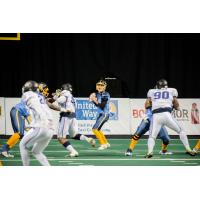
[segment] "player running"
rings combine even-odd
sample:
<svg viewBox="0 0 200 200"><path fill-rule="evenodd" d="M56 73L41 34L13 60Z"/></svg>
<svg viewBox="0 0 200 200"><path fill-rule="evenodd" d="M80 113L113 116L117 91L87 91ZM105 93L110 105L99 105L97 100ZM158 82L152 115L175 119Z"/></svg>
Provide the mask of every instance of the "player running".
<svg viewBox="0 0 200 200"><path fill-rule="evenodd" d="M58 132L57 134L58 140L64 147L64 148L70 152L69 156L72 157L76 157L79 155L78 153L70 143L66 137L68 134L72 139L79 140L83 140L95 147L95 140L92 138L78 133L78 122L76 118L76 109L75 100L72 94L73 89L71 83L67 83L62 85L61 90L57 90L53 97L55 101L52 105L52 109L55 104L55 102L56 102L60 109L60 118L58 128Z"/></svg>

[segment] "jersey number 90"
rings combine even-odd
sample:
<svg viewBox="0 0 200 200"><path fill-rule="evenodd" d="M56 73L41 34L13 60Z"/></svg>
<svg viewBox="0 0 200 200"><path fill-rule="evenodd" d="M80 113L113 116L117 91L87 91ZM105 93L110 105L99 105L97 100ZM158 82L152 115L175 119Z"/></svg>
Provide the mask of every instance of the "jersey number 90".
<svg viewBox="0 0 200 200"><path fill-rule="evenodd" d="M157 99L168 99L169 97L169 92L168 91L164 91L162 92L155 92L154 94L154 98Z"/></svg>

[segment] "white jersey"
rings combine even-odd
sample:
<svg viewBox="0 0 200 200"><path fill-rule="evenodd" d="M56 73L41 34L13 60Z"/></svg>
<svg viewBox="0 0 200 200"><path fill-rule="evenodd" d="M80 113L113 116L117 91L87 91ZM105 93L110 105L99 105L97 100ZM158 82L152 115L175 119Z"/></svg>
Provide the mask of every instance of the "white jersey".
<svg viewBox="0 0 200 200"><path fill-rule="evenodd" d="M71 113L75 113L76 112L76 108L75 103L76 103L74 98L72 94L70 94L72 93L66 90L63 90L61 93L60 97L57 98L56 101L60 107L71 111Z"/></svg>
<svg viewBox="0 0 200 200"><path fill-rule="evenodd" d="M150 89L147 94L147 97L150 98L151 98L152 104L152 111L156 109L163 108L172 108L173 106L172 102L174 97L178 97L178 93L176 89L174 88L164 88L160 89Z"/></svg>
<svg viewBox="0 0 200 200"><path fill-rule="evenodd" d="M29 109L32 121L30 125L30 127L39 127L50 128L54 128L53 121L53 117L51 112L46 102L45 98L41 95L37 93L30 91L26 92L25 92L22 97L22 101L25 103L28 108Z"/></svg>

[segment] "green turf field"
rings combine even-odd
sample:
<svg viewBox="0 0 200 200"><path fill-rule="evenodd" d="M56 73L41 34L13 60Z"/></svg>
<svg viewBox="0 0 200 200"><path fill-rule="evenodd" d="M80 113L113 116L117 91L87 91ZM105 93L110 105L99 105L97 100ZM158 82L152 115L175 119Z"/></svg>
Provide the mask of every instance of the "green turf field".
<svg viewBox="0 0 200 200"><path fill-rule="evenodd" d="M129 144L129 139L109 139L110 145L111 143L111 148L103 151L98 151L97 148L93 148L87 143L83 141L79 141L71 140L71 144L72 143L79 153L79 157L73 158L68 157L67 151L60 145L56 139L53 139L48 146L44 152L52 166L109 166L195 166L200 165L200 158L199 154L194 157L187 155L181 142L177 139L172 139L170 144L168 150L173 152L173 155L159 155L159 152L161 145L160 139L156 141L156 145L154 151L154 157L150 159L144 159L147 149L147 140L142 138L136 146L132 157L125 157L124 154ZM9 152L16 156L13 158L4 158L0 155L0 159L4 166L18 166L22 165L18 144ZM35 160L31 155L31 165L38 166L40 165L37 160ZM190 139L190 144L192 148L197 140L195 139ZM6 141L2 139L0 141L0 146Z"/></svg>

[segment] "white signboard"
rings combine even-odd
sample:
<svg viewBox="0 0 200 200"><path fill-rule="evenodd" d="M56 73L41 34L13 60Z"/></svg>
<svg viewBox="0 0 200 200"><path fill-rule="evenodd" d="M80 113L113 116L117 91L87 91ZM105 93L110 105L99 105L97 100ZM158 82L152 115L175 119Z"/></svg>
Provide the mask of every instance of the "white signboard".
<svg viewBox="0 0 200 200"><path fill-rule="evenodd" d="M4 98L0 98L0 135L3 134L5 134L5 113L4 109L5 107L4 102Z"/></svg>
<svg viewBox="0 0 200 200"><path fill-rule="evenodd" d="M180 111L173 111L172 114L177 121L181 125L188 135L200 135L200 118L199 114L200 110L200 100L198 99L178 99L180 104ZM131 129L133 133L134 133L144 116L145 111L144 106L145 99L131 99ZM173 130L169 129L167 129L170 135L178 135Z"/></svg>
<svg viewBox="0 0 200 200"><path fill-rule="evenodd" d="M114 135L123 135L121 134L129 135L130 133L130 100L128 99L122 98L120 99L111 99L110 105L110 109L113 115L110 118L107 122L103 125L102 130L105 134ZM76 112L78 123L78 129L79 133L83 134L92 135L92 128L96 121L96 119L98 115L96 106L92 103L88 101L88 98L76 98ZM13 106L20 102L20 98L6 98L6 125L7 129L6 134L10 136L13 132L11 124L10 115L10 111ZM59 112L57 112L52 110L53 115L56 127L57 127L59 120Z"/></svg>

